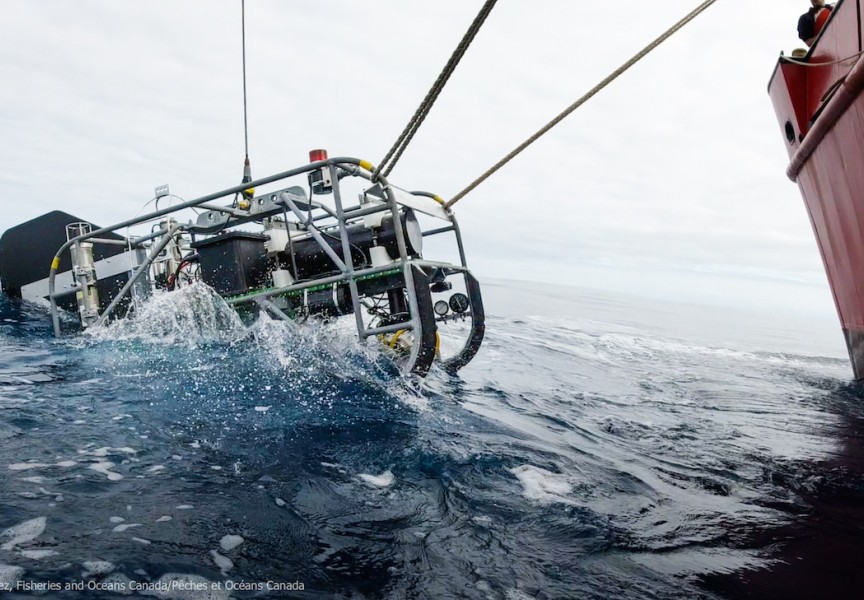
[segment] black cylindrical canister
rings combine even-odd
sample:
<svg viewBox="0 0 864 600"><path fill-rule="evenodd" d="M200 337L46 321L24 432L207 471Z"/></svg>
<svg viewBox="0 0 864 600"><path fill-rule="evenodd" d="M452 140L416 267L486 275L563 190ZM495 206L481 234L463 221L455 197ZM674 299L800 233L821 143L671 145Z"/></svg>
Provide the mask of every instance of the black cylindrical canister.
<svg viewBox="0 0 864 600"><path fill-rule="evenodd" d="M361 223L347 227L349 241L354 268L358 269L370 265L369 248L376 245L386 248L389 255L395 259L399 256L397 238L392 216L388 214L382 221L380 227L368 228ZM296 272L291 274L298 280L308 280L340 270L317 241L311 238L295 240L285 248L283 264L296 264ZM400 222L405 234L406 249L409 257L421 256L422 250L422 233L415 214L410 209L400 213ZM330 230L321 230L324 240L340 259L344 258L338 227ZM293 246L294 260L289 257Z"/></svg>

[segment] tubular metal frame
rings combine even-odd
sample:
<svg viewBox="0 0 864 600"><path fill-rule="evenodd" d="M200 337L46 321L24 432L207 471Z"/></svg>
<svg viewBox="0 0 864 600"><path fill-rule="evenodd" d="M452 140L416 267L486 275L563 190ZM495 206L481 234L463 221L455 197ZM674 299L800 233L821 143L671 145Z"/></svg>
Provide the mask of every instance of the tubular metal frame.
<svg viewBox="0 0 864 600"><path fill-rule="evenodd" d="M213 201L255 188L324 168L329 169L335 210L310 200L304 213L290 193L284 191L278 194L279 215L289 211L299 220L299 226L313 238L339 269L339 274L276 288L263 289L224 299L232 306L254 303L274 316L284 319L288 316L272 302L271 297L320 286L347 283L349 290L359 339L402 330L421 331L421 318L412 268L444 268L451 274L461 271L468 286L470 278L459 225L449 208L434 217L448 220L447 226L425 232L423 237L452 231L455 236L461 264L439 263L409 258L403 227L394 227L399 256L391 264L379 267L357 268L352 255L347 228L348 220L379 212L389 212L394 223L400 223L399 211L402 206L387 179L379 174L376 182L382 187L384 203L371 206L361 204L347 208L343 206L340 182L340 174L355 176L372 181L372 167L367 162L351 157L338 157L316 162L229 188L90 232L68 240L57 250L49 272L49 297L55 337L62 335L57 298L81 291L81 286L57 293L55 289L55 279L63 253L85 241L98 244L122 244L134 248L150 248L147 258L132 271L128 281L96 321L96 325L104 324L122 300L130 294L136 283L149 269L166 245L179 233L207 233L207 227L190 223L172 225L140 238L121 241L106 239L98 236L156 220L189 208L202 208L223 214L226 220L220 231L250 221L260 222L272 214L251 212L255 201L266 196L276 199L276 194L269 193L252 199L249 210L212 205ZM407 322L368 328L364 325L358 285L360 279L390 271L394 273L401 271L407 296L411 319ZM321 226L316 223L322 220L334 220L339 232L341 256L325 241ZM420 349L420 343L414 343L408 363L413 364ZM426 196L440 202L436 195L423 192L411 192L415 196ZM312 209L320 209L324 213L312 217ZM466 316L474 317L473 302ZM335 226L331 222L326 228L331 229Z"/></svg>

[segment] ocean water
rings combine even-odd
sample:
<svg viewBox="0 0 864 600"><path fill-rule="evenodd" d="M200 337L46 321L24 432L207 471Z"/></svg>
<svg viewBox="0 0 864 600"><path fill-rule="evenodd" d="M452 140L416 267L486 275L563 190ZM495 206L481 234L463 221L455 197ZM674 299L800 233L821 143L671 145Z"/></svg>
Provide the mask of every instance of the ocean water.
<svg viewBox="0 0 864 600"><path fill-rule="evenodd" d="M164 598L453 598L490 599L768 598L859 597L864 545L864 392L853 383L836 322L658 302L588 290L511 282L489 282L485 285L488 337L477 358L456 377L434 370L424 382L404 379L375 348L361 348L342 327L261 321L247 331L204 287L151 301L140 321L55 341L46 312L0 296L0 597L120 598L130 594ZM56 589L32 591L40 582Z"/></svg>

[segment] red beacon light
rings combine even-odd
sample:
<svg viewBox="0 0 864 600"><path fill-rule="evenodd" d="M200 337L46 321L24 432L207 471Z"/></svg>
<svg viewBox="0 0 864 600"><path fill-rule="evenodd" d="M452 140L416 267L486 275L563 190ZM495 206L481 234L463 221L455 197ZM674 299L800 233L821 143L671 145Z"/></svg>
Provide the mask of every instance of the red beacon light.
<svg viewBox="0 0 864 600"><path fill-rule="evenodd" d="M332 190L332 183L331 174L329 166L324 166L309 173L308 178L313 194L329 194ZM309 159L311 163L327 160L328 156L326 149L314 149L309 152Z"/></svg>
<svg viewBox="0 0 864 600"><path fill-rule="evenodd" d="M328 157L327 151L324 149L314 149L309 152L309 158L310 162L316 162L326 160Z"/></svg>

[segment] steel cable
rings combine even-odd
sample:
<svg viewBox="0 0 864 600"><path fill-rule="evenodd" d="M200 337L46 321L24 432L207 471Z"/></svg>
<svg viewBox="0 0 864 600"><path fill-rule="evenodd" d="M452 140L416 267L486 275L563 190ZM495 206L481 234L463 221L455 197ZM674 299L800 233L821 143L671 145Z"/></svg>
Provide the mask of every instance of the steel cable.
<svg viewBox="0 0 864 600"><path fill-rule="evenodd" d="M442 71L394 144L380 163L373 173L373 181L377 180L378 174L383 173L385 177L389 174L424 120L432 106L494 6L497 0L487 0L456 48Z"/></svg>
<svg viewBox="0 0 864 600"><path fill-rule="evenodd" d="M445 208L449 208L465 196L517 155L604 88L610 83L662 43L717 1L718 0L706 0L695 9L608 76L588 92L568 107L537 132L526 140L451 199L444 204Z"/></svg>

